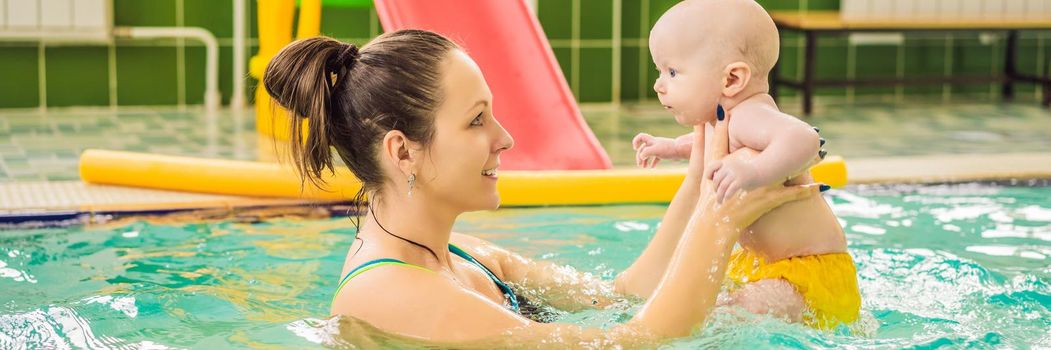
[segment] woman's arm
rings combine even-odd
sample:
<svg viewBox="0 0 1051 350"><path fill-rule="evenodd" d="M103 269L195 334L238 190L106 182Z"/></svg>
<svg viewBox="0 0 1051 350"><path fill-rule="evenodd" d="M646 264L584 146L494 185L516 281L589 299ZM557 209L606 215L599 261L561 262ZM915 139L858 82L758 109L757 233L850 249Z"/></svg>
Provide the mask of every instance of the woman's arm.
<svg viewBox="0 0 1051 350"><path fill-rule="evenodd" d="M503 273L500 277L509 282L516 283L532 291L539 293L545 303L562 310L573 311L585 308L609 306L622 295L629 295L644 299L649 297L659 282L675 250L699 199L701 179L704 167L705 131L702 125L695 128L694 132L683 136L691 136L695 138L691 144L692 149L685 179L670 203L654 236L636 261L618 276L612 285L590 274L581 273L572 267L562 266L549 262L529 259L478 239L465 241L482 255L493 254L488 258L498 262Z"/></svg>
<svg viewBox="0 0 1051 350"><path fill-rule="evenodd" d="M711 179L702 175L699 188L699 200L689 218L684 231L660 281L644 306L629 324L645 329L661 339L685 336L703 324L714 304L724 278L728 257L741 232L770 210L788 202L802 199L819 192L818 186L800 187L783 187L781 182L773 183L739 195L718 204L715 187ZM706 161L719 161L727 156L729 149L728 125L730 120L729 116L724 120L716 123L711 138L703 151Z"/></svg>
<svg viewBox="0 0 1051 350"><path fill-rule="evenodd" d="M563 348L577 344L635 347L653 346L664 340L688 335L703 324L714 305L722 280L729 251L740 231L770 210L785 203L817 194L817 186L788 187L775 184L735 196L718 207L712 196L705 195L691 219L677 251L673 254L668 267L651 297L637 314L628 322L608 329L596 329L566 324L543 324L530 321L485 297L466 288L449 278L432 272L396 266L384 267L388 272L361 275L339 295L333 309L335 313L363 320L383 331L447 346L498 347L541 347Z"/></svg>
<svg viewBox="0 0 1051 350"><path fill-rule="evenodd" d="M695 127L695 132L690 134L695 138L693 143L686 176L668 207L654 236L635 262L624 271L613 281L617 292L648 299L659 282L675 250L689 219L695 208L700 195L700 186L704 165L704 143L705 134L704 125Z"/></svg>
<svg viewBox="0 0 1051 350"><path fill-rule="evenodd" d="M720 205L716 204L710 179L701 181L700 201L690 217L681 240L659 282L648 301L630 321L607 330L591 329L562 324L542 324L529 321L446 277L424 271L405 268L383 274L362 275L358 278L401 279L382 281L358 281L342 294L340 301L365 300L366 304L353 308L332 308L346 311L351 316L366 320L381 329L440 342L472 342L489 339L513 339L515 345L544 343L562 346L582 343L599 344L639 345L687 335L703 324L714 305L722 281L729 252L740 232L768 211L785 203L817 194L818 186L784 187L780 184L771 184L733 197ZM725 125L716 125L717 145L726 142ZM715 160L726 155L726 145L710 148ZM413 315L413 322L405 322L406 315Z"/></svg>
<svg viewBox="0 0 1051 350"><path fill-rule="evenodd" d="M589 308L602 308L612 304L621 297L613 291L613 285L592 274L581 272L570 266L560 265L545 260L533 260L476 237L460 234L453 234L452 242L467 250L480 262L493 269L494 273L503 281L514 284L530 292L529 296L539 298L538 302L566 311L574 312Z"/></svg>

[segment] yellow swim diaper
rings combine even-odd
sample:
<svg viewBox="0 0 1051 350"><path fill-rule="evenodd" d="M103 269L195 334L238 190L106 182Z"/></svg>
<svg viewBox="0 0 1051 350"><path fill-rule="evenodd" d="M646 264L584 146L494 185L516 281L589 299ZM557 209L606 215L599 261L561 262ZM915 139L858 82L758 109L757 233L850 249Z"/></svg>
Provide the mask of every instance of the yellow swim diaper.
<svg viewBox="0 0 1051 350"><path fill-rule="evenodd" d="M810 326L823 329L830 329L841 323L850 324L857 320L859 316L861 300L857 282L856 270L852 257L846 253L838 253L788 258L771 263L765 262L763 258L743 249L738 249L732 255L728 264L727 277L730 281L731 291L747 283L767 279L783 279L794 285L806 302L812 313L804 316L804 322Z"/></svg>

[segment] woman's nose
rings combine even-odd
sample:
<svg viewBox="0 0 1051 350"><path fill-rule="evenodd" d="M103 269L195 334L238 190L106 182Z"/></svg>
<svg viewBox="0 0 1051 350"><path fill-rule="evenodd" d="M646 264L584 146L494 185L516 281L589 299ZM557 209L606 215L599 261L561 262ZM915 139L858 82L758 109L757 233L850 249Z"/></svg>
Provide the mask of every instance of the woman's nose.
<svg viewBox="0 0 1051 350"><path fill-rule="evenodd" d="M494 123L497 127L498 131L497 152L505 151L511 149L514 145L514 139L498 121Z"/></svg>

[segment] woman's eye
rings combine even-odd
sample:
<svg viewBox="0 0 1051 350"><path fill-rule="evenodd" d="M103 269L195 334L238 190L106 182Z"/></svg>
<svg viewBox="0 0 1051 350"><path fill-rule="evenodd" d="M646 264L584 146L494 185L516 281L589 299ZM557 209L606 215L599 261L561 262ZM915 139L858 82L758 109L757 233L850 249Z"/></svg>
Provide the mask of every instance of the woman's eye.
<svg viewBox="0 0 1051 350"><path fill-rule="evenodd" d="M483 115L481 114L477 115L472 121L470 125L473 126L481 126L482 124L482 119Z"/></svg>

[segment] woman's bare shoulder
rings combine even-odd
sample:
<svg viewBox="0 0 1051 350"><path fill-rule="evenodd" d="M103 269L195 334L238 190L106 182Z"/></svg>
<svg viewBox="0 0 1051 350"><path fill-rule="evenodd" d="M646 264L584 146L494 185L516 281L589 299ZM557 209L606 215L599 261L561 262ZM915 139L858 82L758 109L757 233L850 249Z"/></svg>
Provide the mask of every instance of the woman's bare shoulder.
<svg viewBox="0 0 1051 350"><path fill-rule="evenodd" d="M504 267L508 262L511 255L510 251L490 241L471 235L461 233L453 232L450 238L450 242L458 246L487 267L500 277L504 277L502 271Z"/></svg>
<svg viewBox="0 0 1051 350"><path fill-rule="evenodd" d="M357 276L338 292L331 308L332 315L343 315L365 322L385 332L416 338L442 340L456 340L461 337L481 337L498 334L508 329L523 325L525 321L502 306L466 289L451 279L429 270L405 265L392 264L379 267ZM450 319L467 320L459 322L449 322Z"/></svg>

